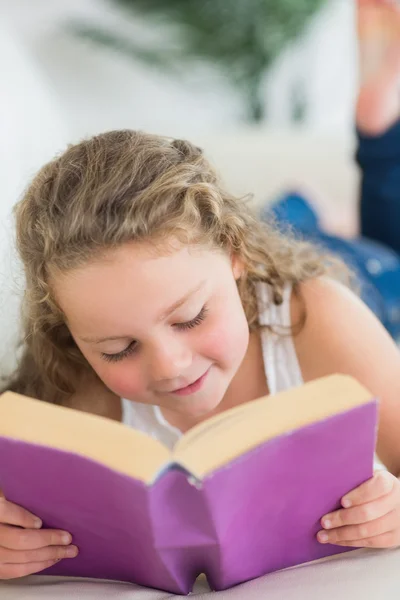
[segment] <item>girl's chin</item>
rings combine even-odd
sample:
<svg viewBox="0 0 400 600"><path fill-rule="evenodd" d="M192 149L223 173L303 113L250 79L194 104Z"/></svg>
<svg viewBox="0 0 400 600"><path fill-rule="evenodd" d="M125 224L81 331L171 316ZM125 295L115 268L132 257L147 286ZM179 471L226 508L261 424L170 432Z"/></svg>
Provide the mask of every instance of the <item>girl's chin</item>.
<svg viewBox="0 0 400 600"><path fill-rule="evenodd" d="M209 418L216 414L224 396L222 395L215 395L214 397L210 397L210 395L206 395L202 398L187 397L185 402L179 402L179 406L170 404L167 409L173 413L178 414L183 419L187 418L192 424L192 426Z"/></svg>

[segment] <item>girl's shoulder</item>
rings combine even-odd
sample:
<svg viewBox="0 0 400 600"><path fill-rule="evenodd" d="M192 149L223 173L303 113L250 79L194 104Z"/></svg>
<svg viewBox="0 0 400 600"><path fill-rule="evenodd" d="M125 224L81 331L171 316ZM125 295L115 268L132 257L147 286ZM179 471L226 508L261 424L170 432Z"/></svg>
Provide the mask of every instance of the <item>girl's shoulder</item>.
<svg viewBox="0 0 400 600"><path fill-rule="evenodd" d="M293 338L297 354L305 382L335 372L343 372L347 369L354 370L354 352L363 343L379 338L380 342L392 345L392 341L380 323L357 295L343 284L328 277L324 276L302 282L296 286L291 296L291 321L293 325L303 323Z"/></svg>
<svg viewBox="0 0 400 600"><path fill-rule="evenodd" d="M327 277L318 277L301 283L291 297L291 310L292 322L296 323L304 315L304 325L293 339L304 379L308 381L332 373L342 373L352 375L373 392L378 382L391 381L399 389L400 355L398 346L374 314L359 297L343 284Z"/></svg>
<svg viewBox="0 0 400 600"><path fill-rule="evenodd" d="M352 376L368 389L372 395L380 399L380 421L378 441L378 454L383 462L393 472L400 470L400 446L398 433L400 429L400 354L399 349L384 327L372 312L353 292L343 285L324 277L301 283L297 294L292 294L291 307L294 322L298 318L302 310L306 311L305 323L301 330L293 339L304 381L309 381L329 374L340 373Z"/></svg>

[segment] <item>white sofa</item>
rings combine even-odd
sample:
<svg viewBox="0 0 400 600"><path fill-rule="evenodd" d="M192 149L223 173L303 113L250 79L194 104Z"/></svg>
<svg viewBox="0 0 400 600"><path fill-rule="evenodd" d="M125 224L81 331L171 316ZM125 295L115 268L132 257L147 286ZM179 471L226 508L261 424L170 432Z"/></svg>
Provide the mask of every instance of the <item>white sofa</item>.
<svg viewBox="0 0 400 600"><path fill-rule="evenodd" d="M220 135L199 137L193 140L203 147L214 163L229 188L238 194L253 193L256 205L274 198L288 189L298 189L308 195L320 210L326 226L333 230L339 230L345 234L352 234L355 229L355 222L359 180L359 174L354 158L356 146L355 136L350 132L346 134L319 133L300 128L283 130L268 128L244 128Z"/></svg>
<svg viewBox="0 0 400 600"><path fill-rule="evenodd" d="M320 598L324 600L353 600L358 597L364 600L397 600L400 593L400 549L395 550L358 550L323 561L274 573L221 592L210 592L205 580L199 580L193 593L197 598L223 600L307 600ZM19 580L0 583L0 600L165 600L179 597L162 591L147 589L125 583L39 576L34 576Z"/></svg>

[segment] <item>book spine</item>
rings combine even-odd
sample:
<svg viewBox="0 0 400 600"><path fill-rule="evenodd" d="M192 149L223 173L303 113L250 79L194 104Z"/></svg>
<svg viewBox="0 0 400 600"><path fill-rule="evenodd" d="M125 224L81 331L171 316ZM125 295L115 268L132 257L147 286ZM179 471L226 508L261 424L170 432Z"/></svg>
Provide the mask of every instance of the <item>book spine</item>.
<svg viewBox="0 0 400 600"><path fill-rule="evenodd" d="M158 554L182 593L187 594L191 592L195 581L200 574L216 570L219 559L219 547L213 522L210 516L205 498L201 491L201 484L195 481L191 475L177 465L172 465L169 471L162 476L152 487L150 493L150 512L153 525L154 544Z"/></svg>

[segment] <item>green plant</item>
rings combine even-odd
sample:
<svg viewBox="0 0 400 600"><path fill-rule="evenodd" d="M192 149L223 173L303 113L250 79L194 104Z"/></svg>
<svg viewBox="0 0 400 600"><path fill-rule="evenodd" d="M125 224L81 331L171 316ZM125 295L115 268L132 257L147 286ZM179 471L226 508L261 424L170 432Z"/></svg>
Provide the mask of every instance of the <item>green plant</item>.
<svg viewBox="0 0 400 600"><path fill-rule="evenodd" d="M261 121L264 116L264 104L262 96L262 85L266 71L285 46L301 34L309 19L326 0L109 0L127 13L144 17L151 23L164 26L174 32L174 43L168 43L167 39L159 46L140 43L133 39L127 39L106 28L84 24L75 24L74 28L79 34L99 43L116 48L154 67L176 71L199 59L214 63L240 91L244 99L249 121Z"/></svg>

